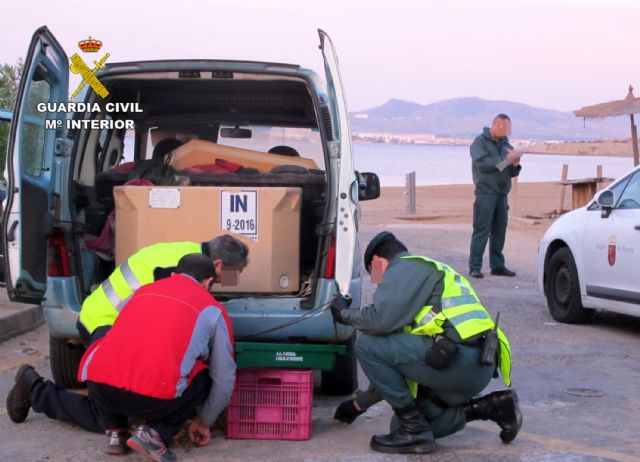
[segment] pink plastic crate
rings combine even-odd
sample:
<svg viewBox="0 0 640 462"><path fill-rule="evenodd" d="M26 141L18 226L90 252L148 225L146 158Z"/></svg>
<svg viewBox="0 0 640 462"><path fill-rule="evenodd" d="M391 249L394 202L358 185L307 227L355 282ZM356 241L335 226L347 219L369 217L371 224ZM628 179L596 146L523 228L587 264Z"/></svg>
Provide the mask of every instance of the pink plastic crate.
<svg viewBox="0 0 640 462"><path fill-rule="evenodd" d="M311 370L301 370L256 368L238 370L234 392L227 410L227 425L226 434L227 438L250 439L309 440L311 431L313 392L313 374Z"/></svg>

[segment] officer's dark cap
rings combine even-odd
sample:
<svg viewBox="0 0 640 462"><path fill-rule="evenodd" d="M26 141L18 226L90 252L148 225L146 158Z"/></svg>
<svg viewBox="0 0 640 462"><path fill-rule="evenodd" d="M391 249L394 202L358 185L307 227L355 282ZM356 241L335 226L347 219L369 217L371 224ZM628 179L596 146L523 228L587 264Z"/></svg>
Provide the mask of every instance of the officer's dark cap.
<svg viewBox="0 0 640 462"><path fill-rule="evenodd" d="M391 239L396 239L393 233L387 231L383 231L376 235L369 243L365 251L364 256L364 264L366 269L370 274L370 269L373 256L377 248L384 242Z"/></svg>

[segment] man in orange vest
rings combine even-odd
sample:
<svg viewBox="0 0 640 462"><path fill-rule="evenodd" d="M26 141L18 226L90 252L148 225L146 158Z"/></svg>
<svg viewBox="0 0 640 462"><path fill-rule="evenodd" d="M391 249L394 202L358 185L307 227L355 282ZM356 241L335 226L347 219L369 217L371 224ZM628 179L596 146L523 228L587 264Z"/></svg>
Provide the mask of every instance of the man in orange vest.
<svg viewBox="0 0 640 462"><path fill-rule="evenodd" d="M107 430L109 442L105 452L114 455L124 454L129 448L160 461L175 461L175 455L168 449L174 437L188 419L194 418L189 427L189 436L200 445L207 445L211 438L210 427L229 402L234 386L236 366L233 357L233 334L231 324L225 309L208 291L215 279L215 267L209 258L201 254L188 254L181 259L173 275L138 289L126 304L111 329L88 349L81 361L78 380L87 382L89 394L82 403L67 397L70 393L55 386L52 382L43 380L31 366L23 365L18 372L15 385L8 396L8 414L14 422L24 421L33 400L34 409L56 419L75 422L94 432L96 427ZM129 418L146 421L132 437L127 431ZM40 398L42 394L49 396L44 404ZM57 387L52 394L51 387Z"/></svg>

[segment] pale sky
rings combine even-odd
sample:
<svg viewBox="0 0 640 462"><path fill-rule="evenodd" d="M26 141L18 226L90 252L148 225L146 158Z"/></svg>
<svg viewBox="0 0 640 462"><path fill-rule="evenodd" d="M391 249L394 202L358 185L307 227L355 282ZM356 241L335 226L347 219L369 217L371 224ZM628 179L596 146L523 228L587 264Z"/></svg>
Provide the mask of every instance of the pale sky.
<svg viewBox="0 0 640 462"><path fill-rule="evenodd" d="M515 101L549 109L573 110L582 106L625 97L629 83L635 84L640 97L640 27L640 0L436 0L396 0L385 2L374 0L188 0L178 1L144 0L66 1L6 0L2 6L0 63L12 63L25 56L32 33L40 26L47 25L70 56L77 51L77 42L89 36L100 39L104 45L99 55L109 52L111 62L172 58L233 59L295 63L324 73L316 28L329 32L337 49L350 111L361 110L380 105L392 97L424 104L464 96Z"/></svg>

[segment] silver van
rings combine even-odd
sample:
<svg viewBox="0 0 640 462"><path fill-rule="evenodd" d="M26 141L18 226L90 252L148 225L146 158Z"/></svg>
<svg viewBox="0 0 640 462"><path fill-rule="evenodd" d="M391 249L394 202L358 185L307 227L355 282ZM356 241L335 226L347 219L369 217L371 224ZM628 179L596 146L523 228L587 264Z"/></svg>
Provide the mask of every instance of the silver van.
<svg viewBox="0 0 640 462"><path fill-rule="evenodd" d="M100 233L114 207L113 187L126 183L128 176L117 168L128 161L135 165L151 157L157 134L207 141L266 153L274 143L300 149L318 168L284 168L272 172L188 173L190 184L220 186L294 186L302 189L301 226L290 233L300 233L299 291L278 296L235 293L220 298L230 313L237 339L271 345L294 344L329 348L341 345L347 348L322 375L323 390L335 394L351 393L357 386L353 328L333 323L328 305L338 290L352 297L352 307L361 305L360 249L358 242L358 202L379 197L378 176L354 171L348 114L334 47L325 31L318 30L325 71L326 84L312 71L295 65L246 61L182 60L98 64L91 72L109 93L105 99L86 83L73 102L103 108L109 103L136 103L141 112L69 111L69 106L45 103L68 103L70 58L46 27L36 30L27 55L12 124L7 159L8 193L3 218L2 240L7 291L12 301L41 304L50 333L50 358L53 377L62 387L76 386L77 365L83 351L77 340L76 320L84 298L114 269L114 263L99 257L86 244ZM69 124L66 119L88 122ZM123 119L134 120L133 127Z"/></svg>

